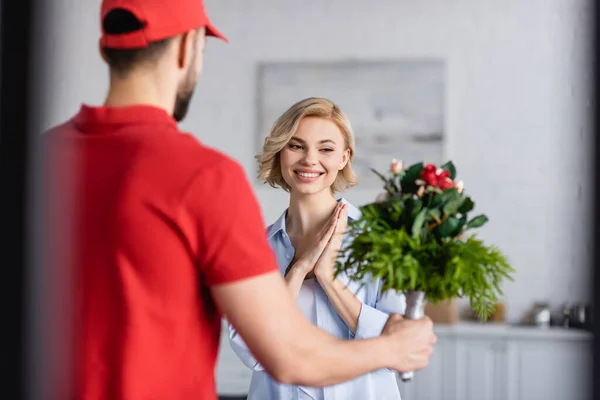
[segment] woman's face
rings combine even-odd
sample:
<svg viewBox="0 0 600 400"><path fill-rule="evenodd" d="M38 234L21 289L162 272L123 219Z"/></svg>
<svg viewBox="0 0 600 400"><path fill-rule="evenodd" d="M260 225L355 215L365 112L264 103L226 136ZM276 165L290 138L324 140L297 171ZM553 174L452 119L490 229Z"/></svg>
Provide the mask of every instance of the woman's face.
<svg viewBox="0 0 600 400"><path fill-rule="evenodd" d="M342 132L335 123L327 119L315 117L306 117L300 121L297 131L280 153L281 170L284 180L290 187L292 192L300 194L313 194L330 189L336 178L338 173L348 163L349 151L345 147L345 142Z"/></svg>

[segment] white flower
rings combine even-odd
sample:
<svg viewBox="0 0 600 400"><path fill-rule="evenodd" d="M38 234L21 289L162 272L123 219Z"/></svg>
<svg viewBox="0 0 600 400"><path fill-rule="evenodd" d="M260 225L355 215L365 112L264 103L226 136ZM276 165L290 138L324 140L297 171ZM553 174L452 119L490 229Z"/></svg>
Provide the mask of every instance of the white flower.
<svg viewBox="0 0 600 400"><path fill-rule="evenodd" d="M395 174L399 174L403 169L403 163L401 160L393 159L390 166L390 172L394 173Z"/></svg>
<svg viewBox="0 0 600 400"><path fill-rule="evenodd" d="M455 186L456 190L461 194L464 188L464 182L461 180L460 180L456 182Z"/></svg>

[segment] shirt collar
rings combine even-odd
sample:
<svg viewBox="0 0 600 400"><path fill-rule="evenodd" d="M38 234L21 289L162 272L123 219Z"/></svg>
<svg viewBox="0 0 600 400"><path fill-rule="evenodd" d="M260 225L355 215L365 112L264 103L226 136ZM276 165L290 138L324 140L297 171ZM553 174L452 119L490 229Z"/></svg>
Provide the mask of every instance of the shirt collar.
<svg viewBox="0 0 600 400"><path fill-rule="evenodd" d="M83 131L104 131L114 129L115 127L133 124L156 124L165 123L177 127L177 123L173 117L168 114L165 110L155 106L141 104L119 107L98 106L98 107L82 104L79 113L75 116L74 121L77 127Z"/></svg>
<svg viewBox="0 0 600 400"><path fill-rule="evenodd" d="M269 240L276 234L281 231L285 232L286 225L285 222L288 209L286 209L278 219L268 229L267 235ZM348 220L353 221L358 220L362 214L358 208L351 204L344 198L340 198L337 202L342 202L348 206Z"/></svg>

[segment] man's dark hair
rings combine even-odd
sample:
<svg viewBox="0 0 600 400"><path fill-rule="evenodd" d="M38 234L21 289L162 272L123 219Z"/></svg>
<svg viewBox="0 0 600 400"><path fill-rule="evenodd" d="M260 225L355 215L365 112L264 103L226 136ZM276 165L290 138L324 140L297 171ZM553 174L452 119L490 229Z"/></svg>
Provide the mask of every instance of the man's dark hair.
<svg viewBox="0 0 600 400"><path fill-rule="evenodd" d="M163 54L172 38L168 38L158 41L151 42L148 47L139 49L119 49L103 47L103 51L111 70L121 76L127 75L136 64L148 62L154 62ZM103 27L105 32L111 34L122 34L141 30L144 26L142 22L135 17L136 16L124 9L116 9L109 12L105 17L103 21Z"/></svg>

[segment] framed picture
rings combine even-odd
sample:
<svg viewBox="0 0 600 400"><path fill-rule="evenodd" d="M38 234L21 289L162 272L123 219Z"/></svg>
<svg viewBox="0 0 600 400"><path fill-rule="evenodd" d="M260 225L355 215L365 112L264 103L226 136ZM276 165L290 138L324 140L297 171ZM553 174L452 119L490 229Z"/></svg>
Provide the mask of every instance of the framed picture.
<svg viewBox="0 0 600 400"><path fill-rule="evenodd" d="M380 181L370 169L386 170L392 158L402 159L406 164L423 160L438 164L443 162L444 124L445 65L443 60L429 59L408 59L383 61L290 62L273 62L259 64L257 88L257 113L256 152L259 152L276 119L295 102L308 97L324 97L339 105L350 119L355 136L356 151L353 165L361 188L381 187Z"/></svg>

